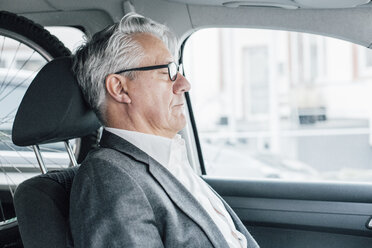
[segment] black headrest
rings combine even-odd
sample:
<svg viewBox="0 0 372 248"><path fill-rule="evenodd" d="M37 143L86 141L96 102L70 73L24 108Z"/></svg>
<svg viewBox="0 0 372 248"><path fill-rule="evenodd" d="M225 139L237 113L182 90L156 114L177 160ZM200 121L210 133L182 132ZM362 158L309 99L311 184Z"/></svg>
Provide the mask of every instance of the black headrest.
<svg viewBox="0 0 372 248"><path fill-rule="evenodd" d="M94 113L88 106L84 99L75 77L72 71L72 61L71 57L63 57L52 61L46 64L36 76L25 93L16 115L13 125L12 134L13 143L20 146L24 146L62 141L87 135L100 128L100 122Z"/></svg>

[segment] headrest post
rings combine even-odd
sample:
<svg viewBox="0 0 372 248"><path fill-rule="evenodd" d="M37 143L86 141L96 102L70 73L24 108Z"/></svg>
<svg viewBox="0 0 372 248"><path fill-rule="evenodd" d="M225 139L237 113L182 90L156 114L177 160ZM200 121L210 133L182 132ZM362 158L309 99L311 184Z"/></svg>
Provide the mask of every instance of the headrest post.
<svg viewBox="0 0 372 248"><path fill-rule="evenodd" d="M36 156L38 162L41 170L42 174L46 174L47 173L47 169L43 160L42 156L40 152L40 149L38 145L32 145L32 147Z"/></svg>
<svg viewBox="0 0 372 248"><path fill-rule="evenodd" d="M69 156L72 166L76 166L78 165L76 159L72 150L70 144L68 140L66 140L65 142L64 140L65 147Z"/></svg>

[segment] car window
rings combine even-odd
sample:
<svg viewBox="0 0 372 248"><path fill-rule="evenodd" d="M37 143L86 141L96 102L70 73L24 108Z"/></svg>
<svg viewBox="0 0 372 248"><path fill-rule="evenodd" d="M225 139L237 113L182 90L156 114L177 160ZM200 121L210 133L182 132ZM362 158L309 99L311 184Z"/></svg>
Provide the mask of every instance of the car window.
<svg viewBox="0 0 372 248"><path fill-rule="evenodd" d="M207 174L215 176L253 178L269 178L289 180L322 181L327 180L369 182L372 176L372 50L345 41L318 35L284 31L230 28L201 29L190 36L184 48L184 71L191 84L190 96Z"/></svg>
<svg viewBox="0 0 372 248"><path fill-rule="evenodd" d="M47 63L46 59L33 49L15 39L5 36L0 35L0 50L1 54L0 67L0 187L13 185L17 185L24 180L35 175L40 174L39 166L34 153L31 147L19 147L14 145L11 140L11 131L16 112L21 101L28 87L39 70ZM62 142L40 146L44 161L49 169L51 170L69 166L69 158ZM48 27L49 31L63 41L70 50L74 51L78 45L82 42L84 34L79 29L68 27Z"/></svg>
<svg viewBox="0 0 372 248"><path fill-rule="evenodd" d="M73 53L75 52L77 48L83 44L86 38L84 32L77 28L72 27L54 26L48 26L50 27L45 27L50 33L54 35Z"/></svg>

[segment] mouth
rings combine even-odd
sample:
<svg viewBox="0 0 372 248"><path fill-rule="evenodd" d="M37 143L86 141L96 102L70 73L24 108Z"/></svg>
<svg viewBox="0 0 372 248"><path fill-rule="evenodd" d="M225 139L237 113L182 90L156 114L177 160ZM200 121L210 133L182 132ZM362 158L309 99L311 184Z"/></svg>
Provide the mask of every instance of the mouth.
<svg viewBox="0 0 372 248"><path fill-rule="evenodd" d="M184 103L179 103L181 104L177 104L172 107L183 107L184 105Z"/></svg>

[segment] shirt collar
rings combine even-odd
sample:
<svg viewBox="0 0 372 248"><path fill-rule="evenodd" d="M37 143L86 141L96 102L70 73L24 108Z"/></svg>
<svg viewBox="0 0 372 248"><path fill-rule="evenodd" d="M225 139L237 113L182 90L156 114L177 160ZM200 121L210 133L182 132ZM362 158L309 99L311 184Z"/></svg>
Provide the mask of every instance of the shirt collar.
<svg viewBox="0 0 372 248"><path fill-rule="evenodd" d="M170 155L172 147L172 143L176 140L182 139L180 135L177 134L173 139L155 135L121 129L105 127L106 130L126 140L134 145L146 153L162 165L168 169Z"/></svg>

